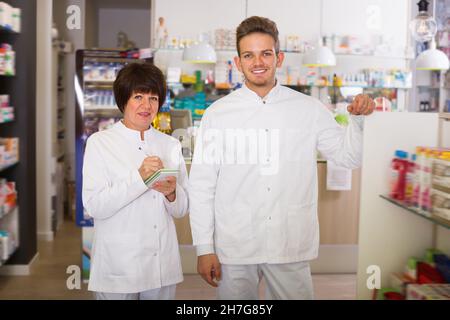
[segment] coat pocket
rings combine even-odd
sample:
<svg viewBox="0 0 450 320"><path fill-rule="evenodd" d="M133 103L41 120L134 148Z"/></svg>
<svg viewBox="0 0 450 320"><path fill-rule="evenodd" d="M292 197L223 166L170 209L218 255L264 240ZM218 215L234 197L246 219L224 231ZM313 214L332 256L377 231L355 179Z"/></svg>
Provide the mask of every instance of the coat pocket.
<svg viewBox="0 0 450 320"><path fill-rule="evenodd" d="M313 245L315 240L318 236L319 231L317 213L317 204L311 203L312 204L298 205L290 205L288 208L288 247L292 249L305 249Z"/></svg>
<svg viewBox="0 0 450 320"><path fill-rule="evenodd" d="M110 235L103 237L102 242L100 255L101 261L101 273L107 276L118 277L133 277L137 275L139 271L140 248L140 244L137 236L132 234Z"/></svg>
<svg viewBox="0 0 450 320"><path fill-rule="evenodd" d="M252 228L252 213L250 208L238 206L219 215L216 218L216 240L218 246L229 246L240 247L253 237Z"/></svg>

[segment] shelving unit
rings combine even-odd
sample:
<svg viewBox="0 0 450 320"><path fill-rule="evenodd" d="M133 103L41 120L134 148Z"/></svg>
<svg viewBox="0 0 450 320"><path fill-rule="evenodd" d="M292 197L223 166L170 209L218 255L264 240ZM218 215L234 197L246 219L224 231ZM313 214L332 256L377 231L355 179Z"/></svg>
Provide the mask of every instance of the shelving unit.
<svg viewBox="0 0 450 320"><path fill-rule="evenodd" d="M35 1L5 0L11 6L20 8L22 21L20 34L0 27L0 43L9 43L15 52L15 67L16 71L14 76L0 76L0 94L6 94L10 96L11 105L15 107L15 121L5 123L0 126L0 137L19 137L19 161L0 167L0 176L16 183L17 197L17 206L0 218L0 229L6 230L15 235L17 248L10 257L0 269L0 274L22 274L37 253L36 224L36 131L36 29L36 21L37 13ZM20 265L20 269L15 269L15 265Z"/></svg>
<svg viewBox="0 0 450 320"><path fill-rule="evenodd" d="M52 123L54 127L53 132L53 142L52 153L55 164L53 168L52 190L55 190L52 194L52 206L53 212L51 218L51 229L54 234L58 231L64 220L64 211L67 195L66 187L67 183L66 175L67 169L65 153L66 155L66 90L65 85L66 81L65 65L66 54L61 48L65 47L64 43L58 39L53 39L52 57L53 69L52 77L53 81L52 86L53 98L54 104L52 109L52 113L54 117Z"/></svg>
<svg viewBox="0 0 450 320"><path fill-rule="evenodd" d="M0 172L4 172L3 171L8 169L14 166L20 162L18 161L14 161L14 162L0 166Z"/></svg>
<svg viewBox="0 0 450 320"><path fill-rule="evenodd" d="M422 213L417 209L413 207L405 205L405 204L401 202L384 195L380 195L380 197L392 203L401 208L405 209L405 210L414 214L422 218L432 222L441 226L445 228L450 229L450 222L444 220L437 217L429 216L427 216Z"/></svg>
<svg viewBox="0 0 450 320"><path fill-rule="evenodd" d="M7 256L9 257L0 256L0 266L8 261L11 256L16 252L19 242L19 235L17 226L19 222L19 217L17 207L16 205L5 213L0 212L0 231L6 231L9 235L9 245L13 244L15 249ZM7 43L13 46L13 50L16 50L14 43L17 39L18 33L6 28L0 27L0 43ZM7 173L19 163L18 161L7 163L3 163L0 167L1 178L5 178L9 182L14 180L9 179ZM15 75L7 74L1 74L0 77L1 81L6 81L6 85L11 85L10 81L16 81ZM0 94L8 94L10 99L10 105L14 102L9 90L4 91L3 86L0 85ZM6 137L4 129L3 125L0 129L0 137ZM0 123L5 124L12 121L3 121Z"/></svg>

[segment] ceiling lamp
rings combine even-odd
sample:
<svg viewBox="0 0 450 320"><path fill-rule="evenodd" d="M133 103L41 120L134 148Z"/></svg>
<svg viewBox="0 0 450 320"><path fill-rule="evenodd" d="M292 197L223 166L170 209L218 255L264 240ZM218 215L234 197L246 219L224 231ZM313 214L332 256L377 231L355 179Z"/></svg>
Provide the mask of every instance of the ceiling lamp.
<svg viewBox="0 0 450 320"><path fill-rule="evenodd" d="M317 47L305 53L303 60L303 65L309 67L328 67L336 65L336 58L333 52L329 48L322 45L320 42Z"/></svg>
<svg viewBox="0 0 450 320"><path fill-rule="evenodd" d="M303 65L309 67L330 67L336 65L336 58L333 52L327 47L323 46L322 35L323 7L323 1L321 0L320 5L320 31L319 40L317 46L313 49L306 52L303 58Z"/></svg>
<svg viewBox="0 0 450 320"><path fill-rule="evenodd" d="M416 62L416 70L448 70L450 65L449 60L445 53L440 50L436 49L436 43L433 37L430 44L430 48L424 51L417 57Z"/></svg>
<svg viewBox="0 0 450 320"><path fill-rule="evenodd" d="M216 63L217 59L216 53L213 47L209 44L205 42L200 42L184 48L183 53L183 61L190 63L200 63L198 64L206 63L204 64L212 63Z"/></svg>

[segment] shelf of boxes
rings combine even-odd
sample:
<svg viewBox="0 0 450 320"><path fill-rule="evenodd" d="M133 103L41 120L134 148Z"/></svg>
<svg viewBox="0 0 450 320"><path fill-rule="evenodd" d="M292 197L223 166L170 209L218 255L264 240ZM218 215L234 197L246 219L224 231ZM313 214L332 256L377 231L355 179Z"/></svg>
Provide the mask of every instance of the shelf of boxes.
<svg viewBox="0 0 450 320"><path fill-rule="evenodd" d="M439 225L445 228L450 229L450 221L442 219L438 217L434 216L429 216L427 215L422 211L418 209L411 206L409 206L402 202L391 198L389 196L381 195L380 196L380 197L386 200L395 205L404 209L408 212L412 213L422 218Z"/></svg>

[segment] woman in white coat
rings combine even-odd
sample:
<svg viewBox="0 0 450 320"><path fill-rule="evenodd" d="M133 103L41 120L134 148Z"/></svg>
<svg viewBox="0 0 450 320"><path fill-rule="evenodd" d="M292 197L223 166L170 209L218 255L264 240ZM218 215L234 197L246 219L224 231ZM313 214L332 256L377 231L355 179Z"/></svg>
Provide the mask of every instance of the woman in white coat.
<svg viewBox="0 0 450 320"><path fill-rule="evenodd" d="M87 141L84 158L82 198L85 212L94 218L94 238L92 251L90 276L88 289L95 292L96 299L174 299L176 284L183 281L177 237L173 218L183 217L188 211L187 180L186 169L179 141L152 128L151 124L166 97L166 84L162 72L156 67L150 64L131 63L121 69L114 83L114 94L118 107L123 113L123 119L115 124L112 128L93 134ZM144 181L161 168L179 169L178 177L171 176L148 187Z"/></svg>

